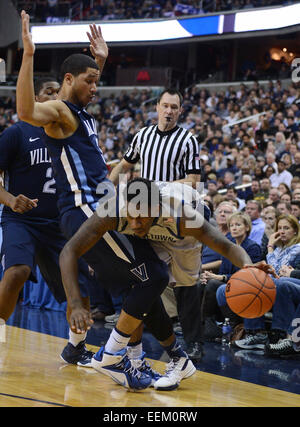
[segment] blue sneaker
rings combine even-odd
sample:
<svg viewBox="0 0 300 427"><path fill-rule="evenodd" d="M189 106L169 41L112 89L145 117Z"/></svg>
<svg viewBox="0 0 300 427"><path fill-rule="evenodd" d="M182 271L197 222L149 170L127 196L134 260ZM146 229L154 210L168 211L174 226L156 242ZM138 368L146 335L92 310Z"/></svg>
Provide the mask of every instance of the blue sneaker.
<svg viewBox="0 0 300 427"><path fill-rule="evenodd" d="M141 357L142 358L134 359L130 358L131 363L133 367L137 369L139 371L150 376L151 378L151 382L150 387L153 387L155 382L162 377L162 375L156 371L151 368L151 364L145 360L144 361L145 353L144 351Z"/></svg>
<svg viewBox="0 0 300 427"><path fill-rule="evenodd" d="M65 362L71 364L73 364L86 367L92 367L91 361L94 354L93 352L87 350L85 346L85 341L81 341L77 346L74 346L69 342L63 350L61 354L61 359Z"/></svg>
<svg viewBox="0 0 300 427"><path fill-rule="evenodd" d="M130 360L126 354L126 348L121 350L118 352L113 354L106 352L102 346L97 353L93 356L92 361L92 367L98 371L106 375L111 377L114 381L126 388L133 390L141 390L146 388L150 386L152 381L150 376L140 371L133 367Z"/></svg>

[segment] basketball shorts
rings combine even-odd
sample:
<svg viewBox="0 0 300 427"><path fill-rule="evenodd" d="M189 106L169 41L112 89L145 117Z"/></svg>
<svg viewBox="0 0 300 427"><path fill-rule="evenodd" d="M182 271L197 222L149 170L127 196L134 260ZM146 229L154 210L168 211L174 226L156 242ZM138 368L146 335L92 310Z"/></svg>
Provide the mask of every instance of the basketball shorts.
<svg viewBox="0 0 300 427"><path fill-rule="evenodd" d="M83 257L90 266L94 270L98 283L106 289L111 295L116 297L121 295L125 296L123 308L126 312L134 317L141 318L148 313L153 302L163 291L168 283L168 269L166 263L160 259L152 248L148 241L139 238L118 233L114 231L110 231L105 234ZM81 208L76 208L67 212L62 216L61 223L61 227L66 237L69 238L74 235L83 222L87 220L88 216Z"/></svg>
<svg viewBox="0 0 300 427"><path fill-rule="evenodd" d="M1 253L2 266L4 272L9 268L16 265L26 265L30 267L31 271L29 281L37 282L35 269L38 264L42 276L53 294L56 300L60 303L66 300L66 296L63 287L59 265L59 255L66 242L59 228L59 223L55 221L43 222L44 223L29 221L23 221L10 219L6 219L1 225L3 238L2 242ZM85 262L79 261L79 280L81 295L84 297L88 296L88 283L91 279Z"/></svg>

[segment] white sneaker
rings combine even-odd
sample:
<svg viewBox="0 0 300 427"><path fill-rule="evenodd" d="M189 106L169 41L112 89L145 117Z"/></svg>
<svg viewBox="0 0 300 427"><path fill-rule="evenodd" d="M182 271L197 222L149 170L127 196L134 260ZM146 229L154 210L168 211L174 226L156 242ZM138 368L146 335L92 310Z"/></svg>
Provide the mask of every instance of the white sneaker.
<svg viewBox="0 0 300 427"><path fill-rule="evenodd" d="M189 377L195 373L196 369L191 360L186 356L181 357L177 357L172 359L167 365L166 370L164 375L154 383L154 388L157 390L172 390L176 389L179 385L181 380Z"/></svg>

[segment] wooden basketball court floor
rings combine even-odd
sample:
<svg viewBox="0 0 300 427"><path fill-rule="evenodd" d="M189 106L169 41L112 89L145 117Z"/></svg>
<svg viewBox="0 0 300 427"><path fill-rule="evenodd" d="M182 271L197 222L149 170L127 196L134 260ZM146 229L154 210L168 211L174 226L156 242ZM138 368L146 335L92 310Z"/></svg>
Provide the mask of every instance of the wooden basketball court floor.
<svg viewBox="0 0 300 427"><path fill-rule="evenodd" d="M300 378L299 361L284 361L284 367L280 367L281 361L274 360L269 363L264 356L252 354L244 356L229 353L221 355L219 344L206 344L204 361L199 364L197 372L192 377L181 382L180 386L177 390L166 392L156 391L151 388L133 394L107 377L92 369L63 364L59 356L66 342L67 326L64 313L18 307L6 327L5 342L0 342L0 407L52 407L65 406L70 407L127 408L131 407L148 408L207 407L300 407ZM158 371L163 372L164 366L164 354L158 356L157 345L147 336L145 346L148 354L161 359L153 361L153 365ZM94 328L94 340L97 345L88 345L88 349L97 350L111 332L101 323ZM238 373L235 379L233 373Z"/></svg>

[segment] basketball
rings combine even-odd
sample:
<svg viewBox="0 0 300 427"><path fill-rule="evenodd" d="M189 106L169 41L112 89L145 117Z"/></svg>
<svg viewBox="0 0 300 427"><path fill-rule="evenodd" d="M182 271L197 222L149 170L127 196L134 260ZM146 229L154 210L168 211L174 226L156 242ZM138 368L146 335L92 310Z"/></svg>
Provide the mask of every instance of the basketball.
<svg viewBox="0 0 300 427"><path fill-rule="evenodd" d="M228 305L233 312L244 318L256 318L262 316L272 308L276 295L276 287L270 275L259 269L252 267L250 268L242 269L232 275L226 286L225 294Z"/></svg>

